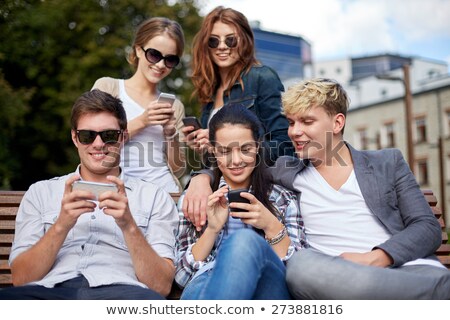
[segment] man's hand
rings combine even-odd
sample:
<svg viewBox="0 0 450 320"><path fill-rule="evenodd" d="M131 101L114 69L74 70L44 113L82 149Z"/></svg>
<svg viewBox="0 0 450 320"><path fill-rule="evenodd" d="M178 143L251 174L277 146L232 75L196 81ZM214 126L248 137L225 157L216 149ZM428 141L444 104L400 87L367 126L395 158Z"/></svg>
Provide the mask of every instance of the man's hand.
<svg viewBox="0 0 450 320"><path fill-rule="evenodd" d="M212 190L210 186L210 178L205 174L199 174L191 179L188 189L187 189L183 200L182 209L185 217L195 225L197 231L200 231L206 223L206 209L208 201L208 196L212 194Z"/></svg>
<svg viewBox="0 0 450 320"><path fill-rule="evenodd" d="M382 267L386 267L392 265L393 261L391 257L384 251L380 249L376 249L369 252L363 253L359 253L345 252L340 255L343 259L351 261L358 264L371 266Z"/></svg>
<svg viewBox="0 0 450 320"><path fill-rule="evenodd" d="M103 210L104 214L112 216L115 220L117 224L123 232L128 226L134 226L135 222L133 218L128 204L128 200L125 189L124 182L115 176L107 176L108 180L117 185L118 189L118 192L110 191L104 192L100 194L98 199L99 203L99 208Z"/></svg>
<svg viewBox="0 0 450 320"><path fill-rule="evenodd" d="M78 219L83 213L92 212L95 210L96 204L91 200L95 200L95 195L89 191L81 190L72 190L72 184L76 181L80 179L80 176L75 174L70 177L65 183L65 187L63 196L61 204L61 211L56 222L55 223L55 227L60 227L66 233L73 228L76 223Z"/></svg>

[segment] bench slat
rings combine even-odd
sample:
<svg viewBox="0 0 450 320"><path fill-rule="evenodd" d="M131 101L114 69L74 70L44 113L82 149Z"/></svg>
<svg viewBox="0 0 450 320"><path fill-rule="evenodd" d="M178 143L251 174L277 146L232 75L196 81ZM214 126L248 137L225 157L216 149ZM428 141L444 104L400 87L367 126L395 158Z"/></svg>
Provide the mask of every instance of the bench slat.
<svg viewBox="0 0 450 320"><path fill-rule="evenodd" d="M0 249L0 256L9 256L9 255L11 251L11 247L10 246L4 247L6 246L1 246Z"/></svg>
<svg viewBox="0 0 450 320"><path fill-rule="evenodd" d="M11 245L13 241L14 235L12 234L0 234L0 245L8 244Z"/></svg>
<svg viewBox="0 0 450 320"><path fill-rule="evenodd" d="M3 233L7 232L12 231L12 233L14 233L15 227L15 221L13 220L0 220L0 231Z"/></svg>
<svg viewBox="0 0 450 320"><path fill-rule="evenodd" d="M450 244L442 244L438 249L436 252L437 255L449 255L450 253Z"/></svg>

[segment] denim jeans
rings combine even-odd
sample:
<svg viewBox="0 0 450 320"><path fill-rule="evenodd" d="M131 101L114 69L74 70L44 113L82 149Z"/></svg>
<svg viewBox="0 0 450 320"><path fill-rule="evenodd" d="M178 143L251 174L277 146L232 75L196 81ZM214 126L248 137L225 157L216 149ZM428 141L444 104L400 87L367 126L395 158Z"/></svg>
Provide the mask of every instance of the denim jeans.
<svg viewBox="0 0 450 320"><path fill-rule="evenodd" d="M286 269L283 263L267 242L259 235L255 231L247 229L243 229L235 232L222 244L218 251L214 268L208 272L206 272L195 278L187 285L183 292L181 299L218 300L244 300L257 299L282 300L291 299L286 283L285 278Z"/></svg>
<svg viewBox="0 0 450 320"><path fill-rule="evenodd" d="M89 287L89 282L82 276L65 281L52 288L48 288L43 286L33 285L29 285L0 289L0 300L77 300L157 300L164 299L162 296L150 289L132 285L109 285L97 287Z"/></svg>
<svg viewBox="0 0 450 320"><path fill-rule="evenodd" d="M353 300L400 299L412 300L421 299L450 299L450 271L445 268L427 265L412 265L393 268L384 268L360 265L340 258L331 256L309 249L297 251L287 264L287 283L294 298L298 299L345 300L349 299Z"/></svg>

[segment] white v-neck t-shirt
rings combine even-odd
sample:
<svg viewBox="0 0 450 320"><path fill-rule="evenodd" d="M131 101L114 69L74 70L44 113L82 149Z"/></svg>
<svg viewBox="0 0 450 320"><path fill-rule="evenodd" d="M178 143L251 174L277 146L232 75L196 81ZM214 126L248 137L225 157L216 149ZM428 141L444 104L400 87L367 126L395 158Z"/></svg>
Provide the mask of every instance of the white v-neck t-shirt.
<svg viewBox="0 0 450 320"><path fill-rule="evenodd" d="M353 252L360 253L369 252L378 245L386 241L392 236L371 211L368 207L363 197L353 169L345 183L337 190L331 187L328 183L314 167L310 165L300 172L294 180L294 188L302 192L298 201L304 221L306 235L310 245L314 249L332 256L337 256L344 252ZM445 268L440 262L430 259L418 259L408 262L403 265L425 264Z"/></svg>
<svg viewBox="0 0 450 320"><path fill-rule="evenodd" d="M121 166L128 175L134 177L139 178L154 183L163 189L169 192L179 192L179 188L172 175L169 168L165 157L163 128L160 124L156 126L148 126L132 137L124 146L121 153ZM127 94L125 88L124 81L122 78L119 82L119 98L123 101L123 106L126 112L127 120L129 121L141 115L144 109Z"/></svg>
<svg viewBox="0 0 450 320"><path fill-rule="evenodd" d="M334 256L339 255L344 252L368 252L391 237L391 235L370 210L366 204L363 197L353 170L345 183L337 190L330 186L327 182L313 166L309 166L300 172L294 182L294 187L302 192L299 202L302 215L304 219L305 231L309 242L312 247L324 253Z"/></svg>

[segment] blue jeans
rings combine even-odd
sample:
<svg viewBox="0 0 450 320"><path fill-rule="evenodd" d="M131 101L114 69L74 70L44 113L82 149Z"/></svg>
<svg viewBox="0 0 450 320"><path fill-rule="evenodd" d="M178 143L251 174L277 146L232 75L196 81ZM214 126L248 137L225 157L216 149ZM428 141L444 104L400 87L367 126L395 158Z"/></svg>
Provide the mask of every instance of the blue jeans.
<svg viewBox="0 0 450 320"><path fill-rule="evenodd" d="M35 285L29 285L0 289L0 300L52 300L140 300L157 300L164 299L162 296L150 289L131 285L109 285L97 287L89 287L89 282L82 276L65 281L52 288L47 288L43 286Z"/></svg>
<svg viewBox="0 0 450 320"><path fill-rule="evenodd" d="M218 300L246 300L255 299L284 300L291 299L285 280L286 269L283 263L267 242L253 230L243 229L235 232L221 245L217 254L216 263L213 269L200 275L189 283L184 290L181 299Z"/></svg>
<svg viewBox="0 0 450 320"><path fill-rule="evenodd" d="M425 299L450 299L450 271L445 268L427 265L413 265L394 268L384 268L360 265L340 258L331 256L309 249L297 251L287 264L287 282L293 297L297 299L346 300L374 300L379 299L383 300L404 299L408 300Z"/></svg>

